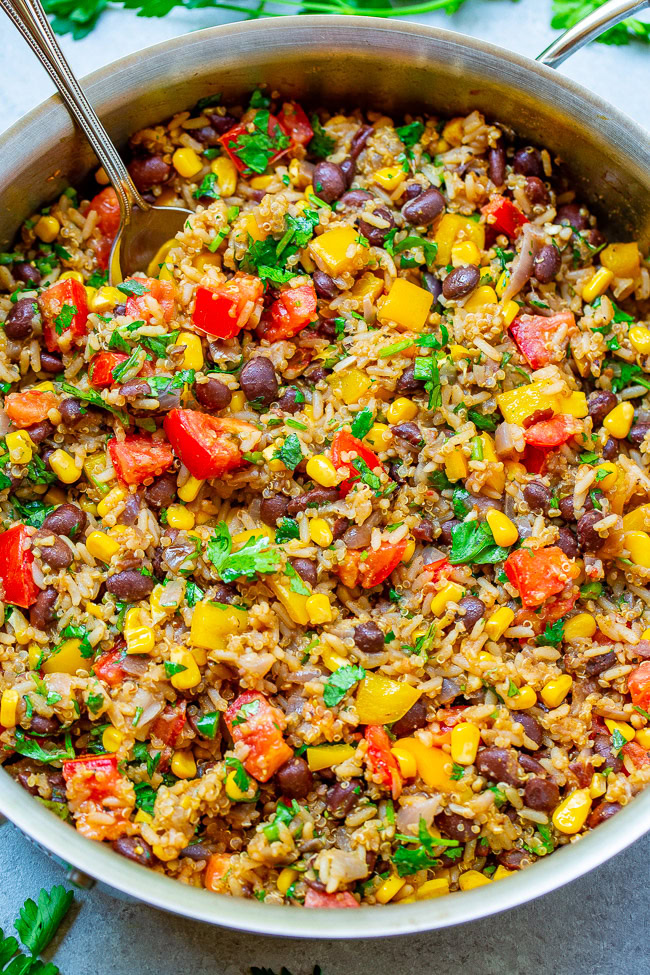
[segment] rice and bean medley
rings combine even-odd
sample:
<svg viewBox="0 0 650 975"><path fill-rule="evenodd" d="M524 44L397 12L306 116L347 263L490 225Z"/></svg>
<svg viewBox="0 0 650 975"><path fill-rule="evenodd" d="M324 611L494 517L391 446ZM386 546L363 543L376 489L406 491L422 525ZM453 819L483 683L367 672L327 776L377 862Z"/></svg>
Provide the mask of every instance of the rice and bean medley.
<svg viewBox="0 0 650 975"><path fill-rule="evenodd" d="M14 249L0 264L2 413L0 575L2 587L0 738L4 766L29 792L84 834L157 871L216 892L313 907L410 902L493 882L533 862L615 814L650 780L650 540L649 273L636 242L607 242L549 151L524 146L476 113L450 120L407 117L401 126L379 113L306 116L301 106L255 92L249 106L224 109L214 98L132 137L130 170L140 190L159 203L185 204L197 212L149 266L116 288L107 286L104 268L119 218L113 189L95 187L84 200L74 188L25 223Z"/></svg>

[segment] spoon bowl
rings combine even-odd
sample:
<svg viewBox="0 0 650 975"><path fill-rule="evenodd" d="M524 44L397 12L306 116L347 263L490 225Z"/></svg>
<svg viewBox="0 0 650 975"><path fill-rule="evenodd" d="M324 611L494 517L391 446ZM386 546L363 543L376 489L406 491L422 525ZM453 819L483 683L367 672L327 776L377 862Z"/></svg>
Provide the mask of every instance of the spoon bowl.
<svg viewBox="0 0 650 975"><path fill-rule="evenodd" d="M136 206L131 209L129 222L121 222L111 250L109 262L109 283L115 285L139 270L147 269L163 245L173 238L184 226L192 211L180 207L164 206L149 206L146 210ZM154 268L152 276L157 276L160 268Z"/></svg>

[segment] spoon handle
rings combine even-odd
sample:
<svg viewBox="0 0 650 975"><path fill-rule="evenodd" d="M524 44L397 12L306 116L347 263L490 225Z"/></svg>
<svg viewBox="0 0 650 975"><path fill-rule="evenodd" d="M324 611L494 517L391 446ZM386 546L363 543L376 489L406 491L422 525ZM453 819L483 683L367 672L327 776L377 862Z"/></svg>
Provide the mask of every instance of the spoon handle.
<svg viewBox="0 0 650 975"><path fill-rule="evenodd" d="M113 143L74 75L52 31L48 20L39 0L0 0L0 4L39 59L50 76L72 115L86 136L117 193L123 222L128 222L133 205L145 210L150 206L142 199Z"/></svg>

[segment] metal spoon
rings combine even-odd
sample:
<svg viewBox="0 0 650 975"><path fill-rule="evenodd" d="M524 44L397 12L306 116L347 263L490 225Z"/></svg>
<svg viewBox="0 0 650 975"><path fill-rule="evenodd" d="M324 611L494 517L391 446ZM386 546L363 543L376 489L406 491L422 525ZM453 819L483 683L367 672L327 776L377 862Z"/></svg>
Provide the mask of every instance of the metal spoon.
<svg viewBox="0 0 650 975"><path fill-rule="evenodd" d="M109 257L109 279L111 284L117 284L137 270L145 270L163 243L175 236L192 212L184 208L152 206L144 200L134 184L118 152L79 84L57 42L39 0L0 0L0 4L44 66L65 102L72 116L87 137L117 194L120 207L120 225Z"/></svg>

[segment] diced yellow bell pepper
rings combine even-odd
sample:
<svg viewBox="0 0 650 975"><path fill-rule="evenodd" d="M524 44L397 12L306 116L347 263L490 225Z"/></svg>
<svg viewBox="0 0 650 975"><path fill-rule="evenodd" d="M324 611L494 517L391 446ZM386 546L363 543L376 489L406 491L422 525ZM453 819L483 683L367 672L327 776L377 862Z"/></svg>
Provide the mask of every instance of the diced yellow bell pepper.
<svg viewBox="0 0 650 975"><path fill-rule="evenodd" d="M357 281L349 293L356 298L361 299L368 297L374 302L382 293L384 286L384 281L370 272L365 272Z"/></svg>
<svg viewBox="0 0 650 975"><path fill-rule="evenodd" d="M476 870L470 870L461 874L459 878L459 886L462 891L468 891L491 883L490 878Z"/></svg>
<svg viewBox="0 0 650 975"><path fill-rule="evenodd" d="M314 772L333 767L342 763L353 757L355 753L355 748L347 744L342 743L338 744L331 744L312 747L307 748L306 752L307 760L310 770Z"/></svg>
<svg viewBox="0 0 650 975"><path fill-rule="evenodd" d="M373 180L387 192L392 192L406 179L406 175L403 171L400 166L385 167L377 171L373 175Z"/></svg>
<svg viewBox="0 0 650 975"><path fill-rule="evenodd" d="M617 278L634 278L639 274L640 266L640 255L637 241L627 243L611 243L600 254L601 265L611 271Z"/></svg>
<svg viewBox="0 0 650 975"><path fill-rule="evenodd" d="M455 482L459 480L467 477L468 471L468 461L466 457L458 447L453 453L448 455L445 459L445 471L448 478L451 482Z"/></svg>
<svg viewBox="0 0 650 975"><path fill-rule="evenodd" d="M370 724L386 724L394 722L403 717L421 696L421 691L407 683L396 681L374 673L367 673L364 679L360 682L356 696L356 709L359 723L363 725Z"/></svg>
<svg viewBox="0 0 650 975"><path fill-rule="evenodd" d="M444 877L440 877L425 882L416 892L416 900L428 900L449 894L449 883L448 879Z"/></svg>
<svg viewBox="0 0 650 975"><path fill-rule="evenodd" d="M451 777L453 770L453 762L450 756L439 748L430 748L417 738L404 738L397 741L396 746L407 750L415 757L419 775L428 786L439 791L450 793L457 789L457 784Z"/></svg>
<svg viewBox="0 0 650 975"><path fill-rule="evenodd" d="M479 251L483 251L485 244L485 230L484 225L459 214L445 213L441 219L434 238L438 246L436 261L437 266L447 266L451 261L451 253L452 247L457 240L467 240L475 244Z"/></svg>
<svg viewBox="0 0 650 975"><path fill-rule="evenodd" d="M300 625L305 626L310 622L309 613L307 607L307 602L308 596L293 592L288 583L275 580L268 583L278 599L285 609L292 620Z"/></svg>
<svg viewBox="0 0 650 975"><path fill-rule="evenodd" d="M348 225L328 231L311 241L309 248L312 258L318 263L322 264L326 271L335 276L350 268L351 260L347 255L348 250L357 243L357 231L352 227Z"/></svg>
<svg viewBox="0 0 650 975"><path fill-rule="evenodd" d="M356 404L371 385L371 381L367 374L357 368L353 368L332 373L328 380L331 388L337 397L341 398L346 405Z"/></svg>
<svg viewBox="0 0 650 975"><path fill-rule="evenodd" d="M392 321L405 329L418 332L422 331L427 320L433 301L433 295L424 289L407 281L403 278L396 278L387 296L378 302L378 318L382 321Z"/></svg>
<svg viewBox="0 0 650 975"><path fill-rule="evenodd" d="M624 532L637 531L643 531L650 532L650 503L637 507L623 516L623 528Z"/></svg>
<svg viewBox="0 0 650 975"><path fill-rule="evenodd" d="M405 878L400 877L395 874L387 878L376 891L375 896L378 903L382 904L386 904L395 897L398 892L405 886L406 882Z"/></svg>
<svg viewBox="0 0 650 975"><path fill-rule="evenodd" d="M61 673L73 675L78 671L90 672L93 657L83 657L80 651L81 640L77 639L69 639L64 642L58 650L45 660L41 668L42 673L48 674Z"/></svg>
<svg viewBox="0 0 650 975"><path fill-rule="evenodd" d="M249 613L234 606L215 603L208 600L204 600L195 606L191 625L190 638L192 644L207 649L225 649L229 636L243 631L247 625Z"/></svg>
<svg viewBox="0 0 650 975"><path fill-rule="evenodd" d="M508 422L521 424L525 418L536 411L551 408L557 413L567 414L580 418L587 416L588 410L585 393L576 391L566 396L546 394L544 383L532 383L497 395L496 399L504 419Z"/></svg>
<svg viewBox="0 0 650 975"><path fill-rule="evenodd" d="M494 306L498 305L498 299L495 291L490 285L485 285L477 288L465 302L464 307L465 311L472 312L480 312L489 306Z"/></svg>

